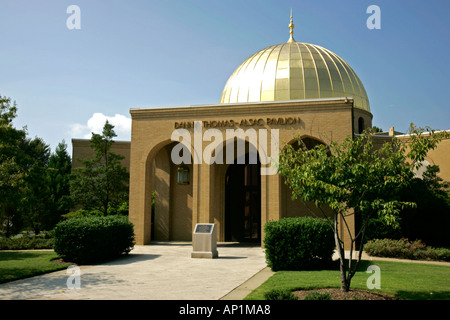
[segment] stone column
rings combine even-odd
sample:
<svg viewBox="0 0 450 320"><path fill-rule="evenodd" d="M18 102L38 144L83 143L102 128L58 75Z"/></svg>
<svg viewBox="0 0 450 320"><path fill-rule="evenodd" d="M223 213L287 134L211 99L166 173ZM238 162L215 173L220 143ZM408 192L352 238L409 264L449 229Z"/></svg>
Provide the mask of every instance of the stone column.
<svg viewBox="0 0 450 320"><path fill-rule="evenodd" d="M281 177L277 174L273 175L262 175L261 178L261 235L262 245L263 247L264 233L264 226L266 222L273 220L280 220L282 217L282 206Z"/></svg>
<svg viewBox="0 0 450 320"><path fill-rule="evenodd" d="M137 245L150 244L151 234L151 189L150 182L152 179L151 164L144 160L135 160L132 152L131 156L131 160L133 164L130 168L130 181L134 182L130 184L129 218L129 220L134 224L135 240Z"/></svg>
<svg viewBox="0 0 450 320"><path fill-rule="evenodd" d="M211 204L211 166L208 164L203 163L199 164L193 164L193 210L192 225L194 226L198 223L209 223L213 221L214 217L212 216L210 208Z"/></svg>

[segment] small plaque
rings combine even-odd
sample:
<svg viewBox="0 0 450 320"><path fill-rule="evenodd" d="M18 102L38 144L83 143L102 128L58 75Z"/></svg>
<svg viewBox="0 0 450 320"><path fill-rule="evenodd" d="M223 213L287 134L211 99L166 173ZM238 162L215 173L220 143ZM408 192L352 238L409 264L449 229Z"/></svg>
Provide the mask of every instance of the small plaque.
<svg viewBox="0 0 450 320"><path fill-rule="evenodd" d="M211 233L212 227L212 225L198 224L196 228L195 233Z"/></svg>

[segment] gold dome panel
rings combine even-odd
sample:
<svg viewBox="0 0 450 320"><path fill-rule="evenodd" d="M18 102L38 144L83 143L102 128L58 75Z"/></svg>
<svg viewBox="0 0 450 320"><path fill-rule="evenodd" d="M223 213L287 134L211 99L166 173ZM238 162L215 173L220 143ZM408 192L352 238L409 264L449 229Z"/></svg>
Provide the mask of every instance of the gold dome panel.
<svg viewBox="0 0 450 320"><path fill-rule="evenodd" d="M280 101L302 99L311 99L341 97L353 97L355 107L370 112L369 101L365 90L359 78L350 66L341 58L332 52L320 46L296 42L292 39L286 43L268 47L256 53L243 62L234 72L227 81L221 97L221 103L237 103L271 101Z"/></svg>

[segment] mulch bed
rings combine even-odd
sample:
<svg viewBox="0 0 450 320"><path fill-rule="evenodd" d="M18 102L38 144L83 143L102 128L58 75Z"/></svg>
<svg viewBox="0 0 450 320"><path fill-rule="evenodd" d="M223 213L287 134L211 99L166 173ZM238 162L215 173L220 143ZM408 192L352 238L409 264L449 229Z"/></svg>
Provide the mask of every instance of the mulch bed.
<svg viewBox="0 0 450 320"><path fill-rule="evenodd" d="M294 291L293 294L297 296L299 300L303 300L306 295L311 292L325 293L329 293L331 296L331 300L398 300L395 297L388 295L374 292L365 290L351 290L347 292L343 292L338 288L326 288L322 289L306 290Z"/></svg>

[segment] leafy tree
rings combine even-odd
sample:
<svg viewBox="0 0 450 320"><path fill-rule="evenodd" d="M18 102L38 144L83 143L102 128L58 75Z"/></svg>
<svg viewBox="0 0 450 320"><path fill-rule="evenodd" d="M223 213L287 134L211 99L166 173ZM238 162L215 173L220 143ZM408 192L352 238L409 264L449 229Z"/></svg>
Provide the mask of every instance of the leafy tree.
<svg viewBox="0 0 450 320"><path fill-rule="evenodd" d="M372 128L373 132L377 133L382 132L384 131L380 128L375 126L372 126Z"/></svg>
<svg viewBox="0 0 450 320"><path fill-rule="evenodd" d="M28 174L27 170L19 165L18 160L19 153L18 152L19 143L25 138L26 134L25 129L21 130L14 128L13 121L17 114L17 107L15 102L11 102L10 98L0 96L0 228L5 234L8 237L20 231L22 224L22 220L19 211L17 210L22 198L22 192L24 185L24 180Z"/></svg>
<svg viewBox="0 0 450 320"><path fill-rule="evenodd" d="M73 170L72 178L70 184L71 195L75 202L88 210L99 210L105 215L112 212L116 212L121 205L128 200L128 182L129 176L126 168L119 163L124 157L116 154L110 150L113 143L113 139L116 135L113 129L115 127L106 121L101 135L93 133L90 141L90 145L94 152L94 159L80 159L83 166Z"/></svg>
<svg viewBox="0 0 450 320"><path fill-rule="evenodd" d="M443 180L438 174L440 170L439 166L435 165L429 165L426 170L423 174L422 180L427 187L432 190L438 196L444 199L449 200L450 190L450 182Z"/></svg>
<svg viewBox="0 0 450 320"><path fill-rule="evenodd" d="M407 208L400 213L399 220L400 227L395 229L383 222L383 220L376 218L371 219L366 230L366 240L381 239L389 238L398 240L403 238L410 239L419 239L423 241L428 245L446 247L450 246L448 235L448 225L450 225L450 183L439 177L438 174L440 170L438 165L428 165L421 178L417 176L401 192L401 198L405 201L415 202L417 206L414 208Z"/></svg>
<svg viewBox="0 0 450 320"><path fill-rule="evenodd" d="M445 181L437 175L439 171L439 167L435 165L429 165L424 173L422 178L415 178L412 182L403 192L403 198L408 201L413 201L417 203L416 208L406 210L402 212L401 231L403 237L411 239L421 239L428 245L449 247L448 227L450 224L450 183Z"/></svg>
<svg viewBox="0 0 450 320"><path fill-rule="evenodd" d="M62 215L70 211L73 204L73 202L70 196L70 184L71 164L72 166L71 158L67 151L67 145L64 140L59 143L54 153L50 156L48 164L48 179L50 192L49 207L50 212L46 220L46 228L50 230L61 220Z"/></svg>
<svg viewBox="0 0 450 320"><path fill-rule="evenodd" d="M20 214L17 209L18 204L20 203L21 193L24 183L24 178L27 174L16 163L14 158L5 158L0 155L0 217L1 229L5 234L7 238L19 232L23 224Z"/></svg>
<svg viewBox="0 0 450 320"><path fill-rule="evenodd" d="M35 139L25 138L19 144L19 149L22 155L18 159L22 167L27 169L28 174L25 180L25 186L23 192L23 198L19 208L23 211L23 217L28 226L33 229L36 235L45 229L45 222L46 218L49 213L49 203L50 193L47 168L50 155L50 147L40 138L33 138Z"/></svg>
<svg viewBox="0 0 450 320"><path fill-rule="evenodd" d="M21 130L14 128L13 121L17 115L17 107L15 102L11 102L10 98L0 97L0 222L0 226L7 236L19 233L24 225L32 229L37 234L42 230L50 230L60 220L55 218L55 210L62 210L62 207L67 208L66 199L61 196L69 194L67 176L70 172L70 158L67 153L65 147L58 146L56 154L51 156L49 146L40 138L27 138L27 133L25 128ZM61 215L60 211L56 212L57 218Z"/></svg>
<svg viewBox="0 0 450 320"><path fill-rule="evenodd" d="M15 102L11 102L11 99L0 95L0 141L1 155L5 157L11 157L16 155L17 146L19 142L26 137L26 129L19 130L13 127L13 121L17 115L17 107Z"/></svg>
<svg viewBox="0 0 450 320"><path fill-rule="evenodd" d="M365 231L369 220L376 216L394 227L398 227L399 223L398 217L402 209L415 206L414 201L406 201L401 198L401 190L410 184L414 177L414 169L418 168L429 150L435 148L444 136L449 136L445 132L437 133L428 128L424 129L411 125L410 130L411 137L407 143L396 138L386 143L380 148L374 148L372 132L365 131L359 136L349 137L339 144L334 142L329 146L317 145L310 150L299 138L300 147L297 151L291 144L283 149L280 155L279 171L292 191L293 197L301 200L310 210L312 214L316 215L315 210L308 207L307 201L314 202L320 213L320 217L326 221L334 234L336 247L340 257L341 290L346 291L350 289L351 280L358 267L363 249ZM340 221L350 237L350 258L346 264L344 252L344 241L340 231ZM352 234L348 221L351 215L357 215L361 225ZM352 258L355 243L359 244L359 253L355 264ZM325 208L331 209L333 213L331 217L325 213Z"/></svg>

